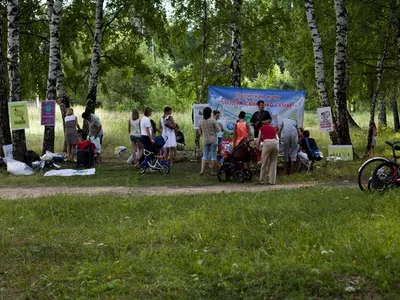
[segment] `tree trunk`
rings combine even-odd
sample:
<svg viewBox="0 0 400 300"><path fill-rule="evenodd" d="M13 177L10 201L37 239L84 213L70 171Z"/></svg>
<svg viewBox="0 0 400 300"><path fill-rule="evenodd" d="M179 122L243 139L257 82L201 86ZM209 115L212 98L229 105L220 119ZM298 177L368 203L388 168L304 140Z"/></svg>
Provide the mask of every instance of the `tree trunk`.
<svg viewBox="0 0 400 300"><path fill-rule="evenodd" d="M351 140L347 115L348 116L346 90L346 61L347 39L347 14L345 4L345 0L335 0L336 24L336 44L334 64L334 96L337 120L337 130L338 144L343 145L351 145Z"/></svg>
<svg viewBox="0 0 400 300"><path fill-rule="evenodd" d="M104 0L96 0L96 25L94 37L90 70L90 74L89 89L87 97L86 108L86 112L93 113L95 112L96 101L100 62L101 48L102 38L103 16L103 6Z"/></svg>
<svg viewBox="0 0 400 300"><path fill-rule="evenodd" d="M398 99L398 87L396 83L395 85L391 99L391 108L393 112L394 124L394 130L395 132L399 132L400 130L400 126L399 115L397 99Z"/></svg>
<svg viewBox="0 0 400 300"><path fill-rule="evenodd" d="M204 102L203 97L204 99L204 92L205 72L206 61L207 39L207 0L203 0L202 3L203 14L202 17L202 49L201 70L200 87L199 98L199 102L202 103Z"/></svg>
<svg viewBox="0 0 400 300"><path fill-rule="evenodd" d="M6 61L3 52L3 41L2 26L3 22L2 18L2 14L0 14L0 153L2 153L2 145L8 145L12 143L11 133L9 123L8 103L6 77Z"/></svg>
<svg viewBox="0 0 400 300"><path fill-rule="evenodd" d="M231 78L231 85L234 87L241 87L241 69L240 64L242 48L241 44L240 29L241 12L242 4L242 0L233 0L232 5L233 3L233 18L231 26L232 32L231 55L231 71L232 69Z"/></svg>
<svg viewBox="0 0 400 300"><path fill-rule="evenodd" d="M381 81L382 77L384 60L385 60L387 49L387 42L385 41L384 51L383 52L382 56L380 56L377 62L376 75L376 84L374 89L373 90L370 103L370 117L368 134L367 139L366 154L368 154L371 150L371 146L373 134L373 132L375 124L374 117L375 119L375 112L376 100L380 90Z"/></svg>
<svg viewBox="0 0 400 300"><path fill-rule="evenodd" d="M386 100L384 99L380 99L378 102L378 127L387 126L386 106Z"/></svg>
<svg viewBox="0 0 400 300"><path fill-rule="evenodd" d="M388 42L391 29L392 16L394 15L394 9L396 5L396 0L391 0L388 22L388 27L386 35L384 42L382 54L377 60L376 75L376 84L373 90L370 103L370 117L368 134L367 139L366 154L369 154L371 150L371 146L374 128L375 126L375 110L376 102L380 89L383 71L384 63L387 54L388 48Z"/></svg>
<svg viewBox="0 0 400 300"><path fill-rule="evenodd" d="M324 66L324 56L321 37L319 31L316 20L314 9L314 0L305 0L304 2L307 20L312 40L314 57L316 85L321 107L331 107L331 106L326 86L326 80ZM334 110L332 108L332 118L335 128L334 132L331 132L330 137L333 144L337 144L338 141L337 138L336 118Z"/></svg>
<svg viewBox="0 0 400 300"><path fill-rule="evenodd" d="M58 60L60 56L59 31L61 15L62 4L62 0L55 0L53 5L49 5L48 10L52 9L51 17L50 30L50 43L49 64L49 68L48 75L46 92L47 98L46 100L51 100L55 99L56 91L57 76L58 72L59 64ZM44 131L43 147L42 151L43 155L46 151L54 152L54 140L55 142L54 126L45 126ZM48 12L49 17L51 12ZM47 3L50 4L50 1Z"/></svg>
<svg viewBox="0 0 400 300"><path fill-rule="evenodd" d="M8 55L8 71L9 75L10 97L10 101L21 101L21 88L20 65L19 61L20 53L19 30L20 30L19 17L19 7L18 0L7 0L8 39L7 37L8 45L7 49ZM23 160L26 150L27 150L26 145L25 130L15 130L12 132L13 152L14 158L18 160Z"/></svg>
<svg viewBox="0 0 400 300"><path fill-rule="evenodd" d="M66 109L70 107L70 105L66 94L64 82L64 75L62 69L61 50L59 53L58 61L59 67L58 65L57 76L57 83L56 87L57 91L57 102L60 108L62 119L64 135L64 142L63 151L67 153L67 146L65 130L65 125Z"/></svg>
<svg viewBox="0 0 400 300"><path fill-rule="evenodd" d="M353 128L357 129L361 129L360 127L353 118L350 113L348 109L347 112L347 116L349 124L350 127Z"/></svg>

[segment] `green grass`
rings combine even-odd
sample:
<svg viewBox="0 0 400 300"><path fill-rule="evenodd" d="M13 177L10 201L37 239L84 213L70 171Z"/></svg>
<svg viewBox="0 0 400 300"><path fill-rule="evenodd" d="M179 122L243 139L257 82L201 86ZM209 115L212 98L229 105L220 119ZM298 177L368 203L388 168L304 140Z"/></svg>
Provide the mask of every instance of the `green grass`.
<svg viewBox="0 0 400 300"><path fill-rule="evenodd" d="M151 173L147 171L144 175L138 174L138 170L127 164L123 161L118 160L114 157L107 157L102 164L96 165L96 174L92 176L54 177L44 177L44 172L39 171L30 176L15 176L7 172L5 167L0 168L0 187L14 187L75 186L87 187L104 186L148 187L155 186L183 187L188 186L205 186L221 184L226 185L228 189L230 185L239 185L232 181L219 183L217 177L208 175L206 171L206 176L199 176L200 163L188 161L176 163L172 165L170 174L163 175L158 172ZM315 165L314 171L307 174L303 173L286 176L282 174L282 170L280 167L277 179L277 184L306 183L325 184L329 183L334 184L339 184L344 182L356 183L357 177L357 170L360 164L357 160L356 162L321 162ZM252 181L246 181L245 184L257 185L259 173L255 172L254 177ZM76 164L66 163L62 163L62 168L74 168Z"/></svg>
<svg viewBox="0 0 400 300"><path fill-rule="evenodd" d="M400 247L398 242L400 202L396 194L388 193L381 197L363 194L355 189L300 189L302 190L246 194L242 193L230 194L157 197L136 196L131 198L62 196L32 200L0 201L0 225L3 231L0 240L0 299L34 299L55 298L84 299L91 298L114 299L337 299L394 299L400 294ZM354 288L354 292L345 292L348 287Z"/></svg>

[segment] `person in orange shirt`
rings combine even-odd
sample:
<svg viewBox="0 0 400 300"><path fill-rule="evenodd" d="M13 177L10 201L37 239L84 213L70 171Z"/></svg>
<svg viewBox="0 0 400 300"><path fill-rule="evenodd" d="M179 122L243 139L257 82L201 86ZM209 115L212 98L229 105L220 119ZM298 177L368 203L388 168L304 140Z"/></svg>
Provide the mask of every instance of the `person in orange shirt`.
<svg viewBox="0 0 400 300"><path fill-rule="evenodd" d="M246 123L245 119L246 113L242 110L239 114L239 119L235 125L233 133L233 142L234 146L236 146L244 139L250 140L250 128L249 124Z"/></svg>

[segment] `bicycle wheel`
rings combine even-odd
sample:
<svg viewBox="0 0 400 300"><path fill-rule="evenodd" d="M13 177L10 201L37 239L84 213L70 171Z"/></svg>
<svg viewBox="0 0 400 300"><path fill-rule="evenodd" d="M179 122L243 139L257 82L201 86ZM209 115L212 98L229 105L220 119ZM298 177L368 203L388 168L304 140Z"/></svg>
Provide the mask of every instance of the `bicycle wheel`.
<svg viewBox="0 0 400 300"><path fill-rule="evenodd" d="M139 170L139 174L144 174L146 172L147 168L147 166L145 165L141 165Z"/></svg>
<svg viewBox="0 0 400 300"><path fill-rule="evenodd" d="M380 192L383 192L388 189L397 187L398 185L394 179L397 179L398 176L395 174L398 172L399 164L395 162L391 161L387 161L378 165L375 169L372 176L372 181L371 188Z"/></svg>
<svg viewBox="0 0 400 300"><path fill-rule="evenodd" d="M160 166L159 172L163 174L168 174L170 171L170 167L168 163L162 163Z"/></svg>
<svg viewBox="0 0 400 300"><path fill-rule="evenodd" d="M380 164L384 162L389 161L385 158L381 157L374 157L364 162L360 167L358 171L358 184L361 191L366 191L370 190L371 187L372 175L376 167Z"/></svg>

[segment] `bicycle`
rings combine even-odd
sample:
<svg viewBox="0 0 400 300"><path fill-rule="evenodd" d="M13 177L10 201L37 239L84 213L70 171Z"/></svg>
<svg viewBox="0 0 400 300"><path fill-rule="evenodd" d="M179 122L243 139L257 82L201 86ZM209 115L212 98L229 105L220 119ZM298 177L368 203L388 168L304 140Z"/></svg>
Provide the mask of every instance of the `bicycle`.
<svg viewBox="0 0 400 300"><path fill-rule="evenodd" d="M372 182L373 174L376 168L380 165L385 162L397 162L397 157L395 151L400 151L400 146L396 145L400 143L400 141L386 141L384 142L392 148L392 153L393 158L392 160L382 157L374 157L369 159L363 163L360 167L358 171L358 184L361 191L367 191L371 190L372 186Z"/></svg>
<svg viewBox="0 0 400 300"><path fill-rule="evenodd" d="M139 173L141 174L145 173L147 169L153 170L157 170L161 173L164 174L168 174L170 171L170 166L167 160L161 160L160 157L156 156L154 152L151 152L145 149L144 148L144 153L143 153L145 157L140 166Z"/></svg>
<svg viewBox="0 0 400 300"><path fill-rule="evenodd" d="M377 166L374 171L372 177L372 181L371 188L379 192L383 192L388 189L400 187L400 164L396 162L392 161L386 161Z"/></svg>

